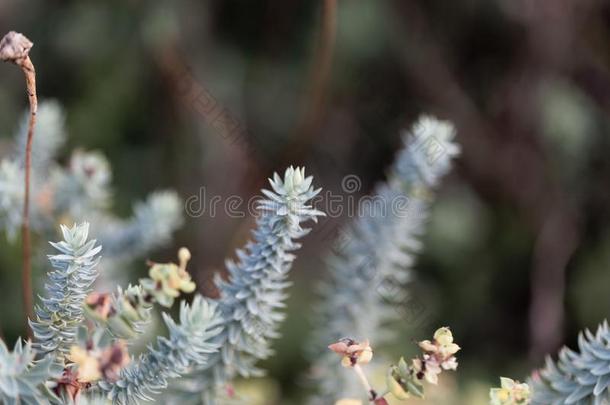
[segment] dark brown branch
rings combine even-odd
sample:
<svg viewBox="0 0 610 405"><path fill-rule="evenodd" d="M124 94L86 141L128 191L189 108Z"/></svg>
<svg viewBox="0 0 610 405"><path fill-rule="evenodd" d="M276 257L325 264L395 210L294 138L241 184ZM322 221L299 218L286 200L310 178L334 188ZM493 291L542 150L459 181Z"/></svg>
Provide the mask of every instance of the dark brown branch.
<svg viewBox="0 0 610 405"><path fill-rule="evenodd" d="M23 264L22 275L22 285L24 309L28 319L33 318L33 296L31 274L31 247L29 205L30 199L31 157L31 152L36 120L37 104L35 69L29 56L29 52L34 44L22 34L11 31L0 41L0 60L7 62L12 62L21 68L25 75L26 85L30 108L30 113L25 154L25 168L24 197L22 231ZM31 331L26 318L26 327L31 338Z"/></svg>

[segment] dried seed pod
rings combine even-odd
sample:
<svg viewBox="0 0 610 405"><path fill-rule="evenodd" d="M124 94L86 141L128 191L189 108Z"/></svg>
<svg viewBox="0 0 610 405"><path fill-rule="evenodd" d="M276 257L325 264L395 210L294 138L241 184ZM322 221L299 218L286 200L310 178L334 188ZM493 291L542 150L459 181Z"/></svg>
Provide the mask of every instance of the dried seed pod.
<svg viewBox="0 0 610 405"><path fill-rule="evenodd" d="M31 48L33 47L33 43L24 35L11 30L9 33L4 36L0 42L0 59L3 61L11 61L17 63L18 61L27 57Z"/></svg>

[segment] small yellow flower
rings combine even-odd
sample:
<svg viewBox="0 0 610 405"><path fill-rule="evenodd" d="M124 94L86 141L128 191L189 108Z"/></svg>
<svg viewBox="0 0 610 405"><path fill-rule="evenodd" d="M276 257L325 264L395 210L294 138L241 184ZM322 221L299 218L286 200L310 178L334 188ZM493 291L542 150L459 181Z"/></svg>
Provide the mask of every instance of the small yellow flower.
<svg viewBox="0 0 610 405"><path fill-rule="evenodd" d="M517 382L509 378L501 377L501 388L491 388L490 393L491 405L526 405L530 403L530 387L526 384Z"/></svg>
<svg viewBox="0 0 610 405"><path fill-rule="evenodd" d="M180 292L189 293L193 292L196 287L189 274L186 270L186 266L191 257L190 252L185 248L181 248L178 253L180 265L172 263L152 263L149 273L149 277L156 282L161 292L168 297L175 298L179 296Z"/></svg>
<svg viewBox="0 0 610 405"><path fill-rule="evenodd" d="M442 327L437 330L434 335L433 341L425 340L419 343L420 348L441 368L445 370L453 370L457 369L457 361L454 355L461 349L458 345L454 343L454 339L450 329L446 327Z"/></svg>
<svg viewBox="0 0 610 405"><path fill-rule="evenodd" d="M150 278L160 284L162 292L171 297L177 297L180 295L180 291L188 293L194 291L195 287L194 283L191 280L189 275L185 272L181 274L178 266L172 263L166 264L154 264L149 271Z"/></svg>
<svg viewBox="0 0 610 405"><path fill-rule="evenodd" d="M437 330L434 335L434 340L441 345L449 345L453 343L453 336L449 328L447 327L442 327Z"/></svg>
<svg viewBox="0 0 610 405"><path fill-rule="evenodd" d="M93 382L99 380L102 376L98 359L91 355L83 348L76 346L72 346L70 350L69 360L76 364L78 368L78 382Z"/></svg>
<svg viewBox="0 0 610 405"><path fill-rule="evenodd" d="M404 400L411 396L420 398L424 397L423 384L424 381L436 385L438 382L438 376L445 370L453 370L457 369L457 361L454 355L460 349L458 345L453 342L453 337L449 328L440 328L435 333L432 341L426 340L419 342L419 346L424 352L421 357L417 357L411 360L410 365L402 357L397 365L392 365L388 371L387 378L387 383L388 391L392 393L397 399Z"/></svg>
<svg viewBox="0 0 610 405"><path fill-rule="evenodd" d="M127 350L127 346L124 341L120 340L112 345L103 349L98 349L89 351L77 346L72 346L68 358L72 362L77 366L76 375L77 381L81 383L90 383L99 380L103 377L107 380L113 381L118 379L120 372L130 361L130 357Z"/></svg>
<svg viewBox="0 0 610 405"><path fill-rule="evenodd" d="M367 364L372 360L373 352L368 340L360 343L348 338L344 338L328 346L329 349L343 356L341 363L344 367L352 367L358 364Z"/></svg>

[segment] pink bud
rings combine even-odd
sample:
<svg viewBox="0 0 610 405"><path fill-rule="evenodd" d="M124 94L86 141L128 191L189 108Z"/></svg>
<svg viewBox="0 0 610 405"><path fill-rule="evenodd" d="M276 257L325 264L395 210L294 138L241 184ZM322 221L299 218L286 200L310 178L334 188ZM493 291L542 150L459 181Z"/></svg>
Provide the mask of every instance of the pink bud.
<svg viewBox="0 0 610 405"><path fill-rule="evenodd" d="M337 342L328 346L328 348L334 352L339 354L343 354L347 353L348 349L348 345L346 343L342 342Z"/></svg>

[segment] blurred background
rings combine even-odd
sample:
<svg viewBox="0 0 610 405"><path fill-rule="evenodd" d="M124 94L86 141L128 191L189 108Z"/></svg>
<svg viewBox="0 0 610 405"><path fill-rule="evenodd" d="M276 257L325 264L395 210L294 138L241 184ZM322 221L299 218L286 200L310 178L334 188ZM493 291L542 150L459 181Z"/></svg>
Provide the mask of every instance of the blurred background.
<svg viewBox="0 0 610 405"><path fill-rule="evenodd" d="M240 196L247 199L258 192L270 174L291 164L304 165L320 187L345 195L340 183L346 175L358 176L361 186L349 195L364 196L381 180L401 143L399 134L423 112L454 121L464 153L440 191L410 293L422 303L425 322L405 326L404 341L397 343L397 353L413 352L413 340L426 338L439 326L450 325L461 347L459 372L443 383L428 403L486 404L487 389L502 374L522 379L562 344L575 345L578 329L593 328L610 314L610 227L610 137L610 3L602 0L470 0L452 1L326 0L261 1L216 0L141 1L1 0L0 31L18 30L35 42L31 55L37 70L39 98L57 100L66 108L69 142L64 158L76 146L105 153L112 164L116 214L128 216L132 202L159 188L174 188L183 199ZM304 319L315 298L311 287L326 274L323 260L341 225L351 219L346 215L324 219L306 239L292 275L293 285L282 339L276 342L277 355L266 363L270 378L248 382L244 388L263 403L301 403L307 394L305 379L309 363L304 353L311 327ZM179 246L188 246L194 254L191 270L205 294L216 294L207 282L248 238L253 221L203 209L186 221L171 245L120 270L134 279L145 274L144 260L172 261ZM23 334L19 287L20 247L3 236L0 249L0 329L9 343ZM4 65L0 71L0 149L4 154L27 102L20 70Z"/></svg>

